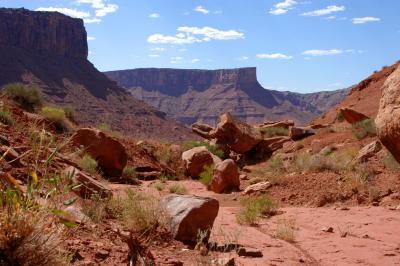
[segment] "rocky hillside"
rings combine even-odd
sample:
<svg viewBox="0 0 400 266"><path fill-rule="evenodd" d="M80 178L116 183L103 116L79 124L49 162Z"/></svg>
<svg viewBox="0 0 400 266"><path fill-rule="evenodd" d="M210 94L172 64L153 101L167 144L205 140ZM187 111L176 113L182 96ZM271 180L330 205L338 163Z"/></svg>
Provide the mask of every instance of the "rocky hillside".
<svg viewBox="0 0 400 266"><path fill-rule="evenodd" d="M215 124L220 113L230 112L240 119L252 124L270 120L292 119L298 123L304 124L333 107L345 97L347 90L328 92L305 94L267 90L262 87L257 80L256 68L249 68L214 70L193 70L171 69L138 69L106 72L107 76L116 81L122 86L128 89L136 98L141 99L174 118L180 122L187 124L191 124L195 122L201 122L211 124Z"/></svg>
<svg viewBox="0 0 400 266"><path fill-rule="evenodd" d="M82 19L74 19L58 13L48 12L35 12L24 9L7 9L1 8L0 13L0 87L9 83L18 82L34 85L40 88L46 101L62 106L70 106L74 108L79 123L93 125L101 123L109 124L113 129L139 137L144 136L156 138L175 139L191 138L191 133L185 128L166 118L165 114L136 99L96 69L87 59L88 51L87 36Z"/></svg>
<svg viewBox="0 0 400 266"><path fill-rule="evenodd" d="M400 62L398 62L393 65L386 67L382 68L380 71L376 71L370 76L352 88L348 96L336 106L320 117L316 119L315 123L331 123L335 121L340 108L350 108L367 116L373 118L375 118L378 112L379 106L379 99L381 98L383 86L387 79L396 69L400 64Z"/></svg>

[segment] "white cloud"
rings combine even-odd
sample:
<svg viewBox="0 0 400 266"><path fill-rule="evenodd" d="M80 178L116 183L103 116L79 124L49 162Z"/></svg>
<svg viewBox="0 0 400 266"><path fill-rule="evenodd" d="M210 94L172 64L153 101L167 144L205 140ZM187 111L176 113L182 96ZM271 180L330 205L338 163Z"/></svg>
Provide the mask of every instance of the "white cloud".
<svg viewBox="0 0 400 266"><path fill-rule="evenodd" d="M53 12L57 12L76 18L81 18L81 19L90 17L90 13L89 12L81 11L74 9L67 8L49 7L40 7L34 10L37 11L44 11Z"/></svg>
<svg viewBox="0 0 400 266"><path fill-rule="evenodd" d="M370 22L376 22L380 21L380 18L374 17L362 17L358 18L353 18L352 20L353 24L364 24Z"/></svg>
<svg viewBox="0 0 400 266"><path fill-rule="evenodd" d="M155 54L149 54L148 56L153 58L158 57L161 55Z"/></svg>
<svg viewBox="0 0 400 266"><path fill-rule="evenodd" d="M76 3L81 4L90 4L91 6L94 10L97 17L103 17L110 13L113 13L117 11L119 7L117 4L109 3L104 3L108 0L75 0Z"/></svg>
<svg viewBox="0 0 400 266"><path fill-rule="evenodd" d="M275 5L275 9L276 8L280 9L278 8L286 9L290 8L294 5L298 3L294 0L285 0L285 1L278 3Z"/></svg>
<svg viewBox="0 0 400 266"><path fill-rule="evenodd" d="M343 50L337 49L331 49L329 50L307 50L302 53L303 55L314 56L325 56L334 55L338 55L343 53Z"/></svg>
<svg viewBox="0 0 400 266"><path fill-rule="evenodd" d="M244 34L235 30L231 30L225 31L209 27L197 28L199 27L188 27L184 26L177 29L178 33L174 36L159 34L159 33L149 36L147 40L150 43L176 44L189 44L201 42L207 42L213 40L229 40L242 39L244 38Z"/></svg>
<svg viewBox="0 0 400 266"><path fill-rule="evenodd" d="M257 54L256 57L262 59L286 59L286 60L294 58L291 56L279 53L274 53L272 54Z"/></svg>
<svg viewBox="0 0 400 266"><path fill-rule="evenodd" d="M196 59L192 59L191 62L192 63L196 63L200 61L199 59L195 58Z"/></svg>
<svg viewBox="0 0 400 266"><path fill-rule="evenodd" d="M269 12L270 14L275 15L280 15L285 14L290 10L294 8L294 4L295 6L297 3L297 1L293 0L285 0L283 1L278 3L274 5L274 8L271 8Z"/></svg>
<svg viewBox="0 0 400 266"><path fill-rule="evenodd" d="M96 39L95 37L89 36L87 38L88 41L92 41Z"/></svg>
<svg viewBox="0 0 400 266"><path fill-rule="evenodd" d="M185 48L180 49L177 51L181 52L185 52L189 50Z"/></svg>
<svg viewBox="0 0 400 266"><path fill-rule="evenodd" d="M237 60L244 61L244 60L248 60L250 58L247 56L242 56L238 58L237 59Z"/></svg>
<svg viewBox="0 0 400 266"><path fill-rule="evenodd" d="M345 11L345 6L340 6L332 5L322 9L313 11L309 12L307 12L300 15L304 16L321 16L328 15L333 13Z"/></svg>
<svg viewBox="0 0 400 266"><path fill-rule="evenodd" d="M281 15L286 13L289 11L286 9L278 9L272 10L272 8L269 12L270 14L275 15Z"/></svg>
<svg viewBox="0 0 400 266"><path fill-rule="evenodd" d="M171 57L170 63L173 64L177 64L182 63L183 57L179 57L180 56L176 57Z"/></svg>
<svg viewBox="0 0 400 266"><path fill-rule="evenodd" d="M153 13L149 15L149 18L159 18L160 16L160 14L158 13Z"/></svg>
<svg viewBox="0 0 400 266"><path fill-rule="evenodd" d="M89 19L84 19L84 23L88 24L93 23L100 23L101 21L101 19L97 18L87 18Z"/></svg>
<svg viewBox="0 0 400 266"><path fill-rule="evenodd" d="M159 47L154 47L156 48L152 48L149 50L156 52L161 52L165 51L165 48Z"/></svg>
<svg viewBox="0 0 400 266"><path fill-rule="evenodd" d="M211 12L202 6L200 5L196 7L193 9L193 10L200 13L204 14L208 14Z"/></svg>

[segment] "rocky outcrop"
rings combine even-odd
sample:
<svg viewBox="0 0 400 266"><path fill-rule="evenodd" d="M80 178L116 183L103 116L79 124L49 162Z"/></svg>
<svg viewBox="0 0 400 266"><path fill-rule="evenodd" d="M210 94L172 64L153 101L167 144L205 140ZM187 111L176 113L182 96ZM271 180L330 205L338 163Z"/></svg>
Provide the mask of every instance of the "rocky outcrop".
<svg viewBox="0 0 400 266"><path fill-rule="evenodd" d="M308 127L294 127L294 126L290 128L290 135L289 133L290 138L294 140L298 140L315 134L315 132L312 128Z"/></svg>
<svg viewBox="0 0 400 266"><path fill-rule="evenodd" d="M382 146L380 142L379 141L375 141L371 143L370 143L362 148L354 160L356 162L364 162L378 153L382 148Z"/></svg>
<svg viewBox="0 0 400 266"><path fill-rule="evenodd" d="M150 137L174 140L194 139L189 130L166 117L165 114L136 99L129 93L96 69L87 59L87 42L86 31L82 20L72 18L56 12L36 12L23 9L0 9L0 90L5 84L18 82L39 87L45 100L51 104L71 107L75 110L77 123L88 125L96 125L103 123L110 125L112 130L139 137Z"/></svg>
<svg viewBox="0 0 400 266"><path fill-rule="evenodd" d="M213 171L213 177L210 184L210 189L216 193L228 192L239 189L240 183L239 175L236 163L231 159L227 159L216 165Z"/></svg>
<svg viewBox="0 0 400 266"><path fill-rule="evenodd" d="M82 128L77 131L71 138L71 142L74 146L78 148L82 147L85 153L90 154L98 163L103 173L109 177L120 177L122 174L122 172L127 163L127 154L124 147L121 143L102 132L96 129L88 128Z"/></svg>
<svg viewBox="0 0 400 266"><path fill-rule="evenodd" d="M183 161L186 172L190 177L195 178L199 177L199 175L203 172L205 167L213 164L213 157L211 153L209 152L205 146L200 146L202 147L196 147L186 151L182 153L182 161Z"/></svg>
<svg viewBox="0 0 400 266"><path fill-rule="evenodd" d="M243 121L250 124L256 124L268 120L278 121L284 119L291 118L298 123L303 124L326 111L341 101L348 91L324 92L320 93L302 94L287 92L282 92L264 89L257 80L256 68L223 69L215 70L177 69L161 69L151 68L149 69L137 69L106 72L106 75L128 90L137 98L141 99L179 121L189 125L196 122L216 125L219 114L229 112Z"/></svg>
<svg viewBox="0 0 400 266"><path fill-rule="evenodd" d="M203 241L207 241L212 229L214 221L217 216L219 209L219 202L216 200L211 198L186 195L182 196L172 195L163 199L162 204L171 218L171 224L170 224L172 236L176 239L186 243L195 244L198 239L199 233L205 234Z"/></svg>
<svg viewBox="0 0 400 266"><path fill-rule="evenodd" d="M288 129L290 127L295 125L294 121L292 120L284 120L286 121L272 122L264 122L264 123L259 125L259 128L283 128Z"/></svg>
<svg viewBox="0 0 400 266"><path fill-rule="evenodd" d="M79 19L72 19L59 13L41 12L33 12L23 9L12 9L0 8L0 45L5 45L17 47L24 49L46 54L54 54L64 57L75 58L84 60L88 57L87 35L83 25L83 21Z"/></svg>
<svg viewBox="0 0 400 266"><path fill-rule="evenodd" d="M396 70L392 73L386 81L384 85L378 113L376 120L375 119L377 130L378 136L383 145L392 153L396 160L400 162L400 93L400 66L398 66Z"/></svg>
<svg viewBox="0 0 400 266"><path fill-rule="evenodd" d="M354 123L360 122L364 120L369 119L369 117L353 109L349 108L341 108L340 111L344 119L345 120L349 123L352 124L356 124Z"/></svg>
<svg viewBox="0 0 400 266"><path fill-rule="evenodd" d="M263 182L261 182L251 185L247 186L243 192L243 195L248 195L256 193L265 193L267 189L271 187L271 183L267 181Z"/></svg>

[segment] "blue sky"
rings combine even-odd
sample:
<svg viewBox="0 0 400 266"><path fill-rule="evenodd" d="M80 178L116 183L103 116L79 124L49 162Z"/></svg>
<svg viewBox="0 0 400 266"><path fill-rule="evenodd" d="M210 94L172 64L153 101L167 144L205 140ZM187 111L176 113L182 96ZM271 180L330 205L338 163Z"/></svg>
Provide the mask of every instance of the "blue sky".
<svg viewBox="0 0 400 266"><path fill-rule="evenodd" d="M0 5L6 7L23 7L33 10L57 10L70 15L84 19L89 38L90 59L100 71L147 67L193 68L210 69L244 67L253 66L257 67L258 79L265 88L306 92L343 88L357 83L382 66L391 64L400 59L400 1L396 0L205 0L19 0L0 0Z"/></svg>

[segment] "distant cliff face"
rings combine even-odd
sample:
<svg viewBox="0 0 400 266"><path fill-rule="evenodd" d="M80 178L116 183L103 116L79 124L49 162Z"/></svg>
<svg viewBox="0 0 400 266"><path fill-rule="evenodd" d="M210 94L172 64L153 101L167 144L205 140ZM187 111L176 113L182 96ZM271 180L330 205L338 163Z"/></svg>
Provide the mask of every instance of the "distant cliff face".
<svg viewBox="0 0 400 266"><path fill-rule="evenodd" d="M0 9L0 88L8 83L19 82L37 85L41 90L46 101L62 106L70 106L74 108L78 122L88 125L96 125L100 123L110 124L113 130L118 130L133 136L160 138L175 140L193 138L189 130L171 120L165 118L165 114L155 109L142 101L136 99L129 93L96 69L87 59L88 50L86 33L82 19L74 19L56 12L35 12L24 9Z"/></svg>
<svg viewBox="0 0 400 266"><path fill-rule="evenodd" d="M187 124L199 122L214 124L218 121L218 116L224 112L230 112L239 118L249 123L258 123L268 120L293 119L298 123L304 124L327 110L345 98L346 91L326 92L322 94L303 94L266 90L257 82L256 68L248 68L213 70L158 69L150 68L106 72L107 76L130 91L135 97L143 100L181 122Z"/></svg>
<svg viewBox="0 0 400 266"><path fill-rule="evenodd" d="M87 35L83 25L83 21L78 19L72 19L59 13L39 12L33 12L23 9L12 9L0 8L0 44L4 45L8 45L38 52L56 54L65 57L86 59L88 54Z"/></svg>

